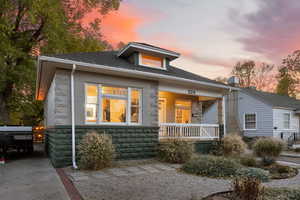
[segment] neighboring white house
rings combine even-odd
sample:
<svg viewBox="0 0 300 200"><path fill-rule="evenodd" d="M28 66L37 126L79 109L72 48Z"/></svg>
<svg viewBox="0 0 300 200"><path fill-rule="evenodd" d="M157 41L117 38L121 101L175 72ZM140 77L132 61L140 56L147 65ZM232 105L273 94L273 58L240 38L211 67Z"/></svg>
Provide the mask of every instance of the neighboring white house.
<svg viewBox="0 0 300 200"><path fill-rule="evenodd" d="M227 102L230 107L228 112L233 111L228 114L228 118L236 116L234 121L227 120L228 132L234 129L236 124L245 137L250 137L271 136L285 140L293 139L293 137L299 136L300 112L300 100L286 96L265 92L258 91L254 88L245 88L232 92L227 99Z"/></svg>

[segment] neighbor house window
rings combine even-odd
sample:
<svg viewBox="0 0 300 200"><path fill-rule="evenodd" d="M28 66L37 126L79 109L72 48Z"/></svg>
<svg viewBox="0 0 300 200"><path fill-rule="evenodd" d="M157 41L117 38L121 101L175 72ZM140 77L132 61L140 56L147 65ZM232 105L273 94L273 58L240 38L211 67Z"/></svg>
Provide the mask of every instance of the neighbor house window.
<svg viewBox="0 0 300 200"><path fill-rule="evenodd" d="M290 129L290 113L284 113L283 116L283 121L284 125L283 123L284 127L283 125L284 129Z"/></svg>
<svg viewBox="0 0 300 200"><path fill-rule="evenodd" d="M87 84L86 89L86 122L91 123L98 123L132 124L137 124L141 123L141 90L136 88L118 87L98 85ZM90 99L95 99L91 102ZM99 112L99 115L95 114Z"/></svg>
<svg viewBox="0 0 300 200"><path fill-rule="evenodd" d="M189 100L176 100L175 103L175 119L176 123L191 123L191 101Z"/></svg>
<svg viewBox="0 0 300 200"><path fill-rule="evenodd" d="M250 129L256 129L256 114L254 113L246 113L244 117L244 127L246 130L248 129L252 130Z"/></svg>
<svg viewBox="0 0 300 200"><path fill-rule="evenodd" d="M160 68L164 68L164 60L163 58L150 55L142 53L140 55L140 64L146 66Z"/></svg>

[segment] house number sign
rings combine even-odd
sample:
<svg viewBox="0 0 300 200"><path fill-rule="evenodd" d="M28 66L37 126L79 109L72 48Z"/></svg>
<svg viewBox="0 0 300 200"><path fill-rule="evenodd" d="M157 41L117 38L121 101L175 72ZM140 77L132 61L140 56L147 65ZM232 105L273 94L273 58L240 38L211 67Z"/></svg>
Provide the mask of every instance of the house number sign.
<svg viewBox="0 0 300 200"><path fill-rule="evenodd" d="M196 94L196 90L189 89L188 92L188 94L192 95Z"/></svg>

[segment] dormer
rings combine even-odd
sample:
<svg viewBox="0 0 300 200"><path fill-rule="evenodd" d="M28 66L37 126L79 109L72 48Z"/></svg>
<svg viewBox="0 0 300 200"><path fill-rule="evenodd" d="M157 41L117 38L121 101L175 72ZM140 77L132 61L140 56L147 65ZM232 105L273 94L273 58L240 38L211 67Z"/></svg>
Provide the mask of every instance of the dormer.
<svg viewBox="0 0 300 200"><path fill-rule="evenodd" d="M169 62L179 57L180 55L179 53L151 45L143 43L134 42L130 42L119 51L118 56L119 57L124 58L128 60L132 63L138 66L150 67L152 68L166 70L168 65L169 65Z"/></svg>

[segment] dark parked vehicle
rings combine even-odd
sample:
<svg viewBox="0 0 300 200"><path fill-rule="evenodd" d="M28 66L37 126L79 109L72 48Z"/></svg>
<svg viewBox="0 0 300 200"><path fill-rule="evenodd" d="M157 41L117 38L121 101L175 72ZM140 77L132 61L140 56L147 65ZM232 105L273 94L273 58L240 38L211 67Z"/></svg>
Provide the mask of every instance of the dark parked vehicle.
<svg viewBox="0 0 300 200"><path fill-rule="evenodd" d="M10 150L15 150L19 152L33 153L33 136L32 127L26 126L0 126L0 156L1 158L1 154L5 157L7 152Z"/></svg>

